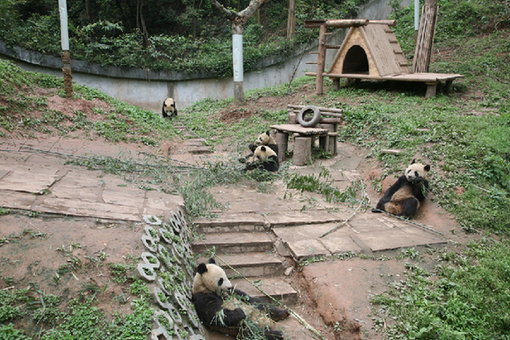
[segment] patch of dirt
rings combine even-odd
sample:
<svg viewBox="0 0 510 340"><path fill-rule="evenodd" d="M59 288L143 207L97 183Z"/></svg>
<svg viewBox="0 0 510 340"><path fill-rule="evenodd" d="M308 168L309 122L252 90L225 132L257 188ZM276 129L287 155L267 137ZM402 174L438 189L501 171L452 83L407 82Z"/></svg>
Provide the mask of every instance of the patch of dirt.
<svg viewBox="0 0 510 340"><path fill-rule="evenodd" d="M65 306L69 300L76 298L94 298L98 308L110 316L114 311L123 314L130 313L131 309L128 302L135 298L122 285L117 282L107 263L133 264L129 260L129 256L139 256L141 251L141 228L134 225L112 224L100 224L91 219L50 216L31 217L21 214L0 215L0 237L4 240L0 245L0 290L16 288L26 288L35 285L40 292L61 296L61 306ZM27 316L16 324L28 334L36 333L41 330L41 324L35 324L31 317ZM135 276L134 270L130 270L126 275Z"/></svg>

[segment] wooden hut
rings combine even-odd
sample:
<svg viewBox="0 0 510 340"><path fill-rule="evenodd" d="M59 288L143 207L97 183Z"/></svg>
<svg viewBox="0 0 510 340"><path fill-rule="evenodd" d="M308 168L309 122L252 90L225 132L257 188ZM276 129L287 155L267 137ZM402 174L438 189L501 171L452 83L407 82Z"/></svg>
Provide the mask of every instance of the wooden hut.
<svg viewBox="0 0 510 340"><path fill-rule="evenodd" d="M419 82L423 82L427 84L426 98L436 95L436 86L441 81L445 81L448 88L454 79L464 77L458 74L422 73L412 73L392 28L395 24L395 20L379 20L375 21L363 19L355 20L315 20L305 22L305 27L320 27L318 60L317 72L306 72L306 75L317 77L317 94L322 94L322 82L324 76L332 78L335 88L339 88L339 78L385 80ZM348 32L340 47L326 45L326 27L350 27ZM328 71L324 72L326 49L339 48Z"/></svg>

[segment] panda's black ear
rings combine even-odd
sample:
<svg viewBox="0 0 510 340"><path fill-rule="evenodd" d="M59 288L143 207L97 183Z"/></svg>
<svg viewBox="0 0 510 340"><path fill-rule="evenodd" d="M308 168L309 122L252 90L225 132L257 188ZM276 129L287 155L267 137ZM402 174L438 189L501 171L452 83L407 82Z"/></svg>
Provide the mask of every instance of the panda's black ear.
<svg viewBox="0 0 510 340"><path fill-rule="evenodd" d="M265 146L261 146L261 150L262 152L266 152L266 150Z"/></svg>
<svg viewBox="0 0 510 340"><path fill-rule="evenodd" d="M269 130L265 133L269 136L270 136L271 131Z"/></svg>
<svg viewBox="0 0 510 340"><path fill-rule="evenodd" d="M431 168L430 165L426 165L424 168L424 170L428 172L430 169Z"/></svg>
<svg viewBox="0 0 510 340"><path fill-rule="evenodd" d="M202 264L199 264L197 268L197 272L201 275L206 272L207 272L207 267L205 263L200 263Z"/></svg>
<svg viewBox="0 0 510 340"><path fill-rule="evenodd" d="M208 261L209 264L216 264L215 260L213 260L215 259L211 257Z"/></svg>
<svg viewBox="0 0 510 340"><path fill-rule="evenodd" d="M415 159L413 159L410 164L412 165L413 164L416 162Z"/></svg>

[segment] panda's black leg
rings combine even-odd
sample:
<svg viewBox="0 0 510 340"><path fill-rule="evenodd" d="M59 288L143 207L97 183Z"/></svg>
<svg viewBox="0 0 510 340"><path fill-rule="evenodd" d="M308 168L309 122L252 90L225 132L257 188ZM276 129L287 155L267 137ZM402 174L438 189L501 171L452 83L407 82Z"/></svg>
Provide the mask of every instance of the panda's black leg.
<svg viewBox="0 0 510 340"><path fill-rule="evenodd" d="M399 215L411 218L415 215L418 209L418 205L419 203L417 199L413 197L409 198L403 202L402 203L402 213L400 214Z"/></svg>
<svg viewBox="0 0 510 340"><path fill-rule="evenodd" d="M372 212L377 213L382 213L384 210L385 212L384 205L386 203L384 197L382 197L379 201L376 207L372 209Z"/></svg>

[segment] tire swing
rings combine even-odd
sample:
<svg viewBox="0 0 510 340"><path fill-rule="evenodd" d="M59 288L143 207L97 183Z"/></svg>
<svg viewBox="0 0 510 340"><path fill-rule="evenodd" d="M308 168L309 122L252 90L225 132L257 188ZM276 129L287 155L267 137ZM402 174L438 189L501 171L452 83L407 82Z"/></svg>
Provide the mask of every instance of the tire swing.
<svg viewBox="0 0 510 340"><path fill-rule="evenodd" d="M321 117L321 112L316 106L310 105L302 108L299 113L297 117L299 124L304 127L312 127L318 124ZM305 119L308 113L313 113L313 115L311 119Z"/></svg>

